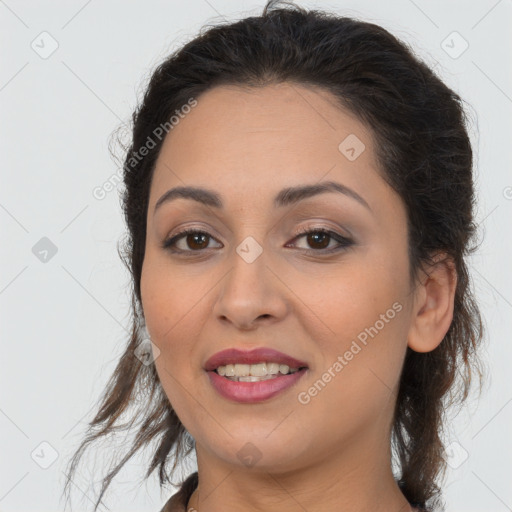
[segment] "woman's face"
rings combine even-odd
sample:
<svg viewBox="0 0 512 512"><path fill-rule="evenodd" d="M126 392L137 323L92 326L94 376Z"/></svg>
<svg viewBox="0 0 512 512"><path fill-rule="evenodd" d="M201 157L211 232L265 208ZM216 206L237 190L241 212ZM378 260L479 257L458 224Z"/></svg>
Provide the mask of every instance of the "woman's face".
<svg viewBox="0 0 512 512"><path fill-rule="evenodd" d="M374 458L387 447L390 425L412 317L413 301L409 279L406 213L401 199L378 174L373 137L358 119L338 108L331 93L298 85L282 84L249 90L225 86L214 88L197 99L198 103L167 135L157 162L150 192L145 253L141 284L143 308L148 331L161 352L154 364L172 407L195 440L198 458L230 466L252 465L283 472L341 457ZM307 364L307 370L261 382L235 382L205 370L206 362L217 352L233 348L243 351L269 347ZM220 206L176 195L154 208L161 197L175 187L201 187L218 196ZM316 185L333 181L340 186L317 194L281 194L284 189ZM179 237L168 249L162 245L185 228L200 232ZM279 393L266 392L279 380L285 384ZM228 391L224 395L212 383L221 379ZM321 233L319 228L335 233L331 236Z"/></svg>

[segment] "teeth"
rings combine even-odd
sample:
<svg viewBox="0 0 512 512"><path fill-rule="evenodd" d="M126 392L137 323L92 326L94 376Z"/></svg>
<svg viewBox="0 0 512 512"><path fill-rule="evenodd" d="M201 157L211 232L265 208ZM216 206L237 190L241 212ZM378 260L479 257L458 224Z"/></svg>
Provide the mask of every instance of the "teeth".
<svg viewBox="0 0 512 512"><path fill-rule="evenodd" d="M240 381L253 382L257 380L247 380L251 377L258 377L258 380L268 380L261 377L271 378L279 373L283 374L294 373L299 370L296 368L291 368L287 365L271 362L261 362L263 363L248 365L250 364L230 364L223 366L219 366L216 371L219 375L229 377L238 377Z"/></svg>
<svg viewBox="0 0 512 512"><path fill-rule="evenodd" d="M280 373L285 374L287 374L288 373L290 368L289 367L288 365L280 365L279 368Z"/></svg>
<svg viewBox="0 0 512 512"><path fill-rule="evenodd" d="M267 369L267 374L272 375L277 375L279 372L279 364L277 363L266 363Z"/></svg>

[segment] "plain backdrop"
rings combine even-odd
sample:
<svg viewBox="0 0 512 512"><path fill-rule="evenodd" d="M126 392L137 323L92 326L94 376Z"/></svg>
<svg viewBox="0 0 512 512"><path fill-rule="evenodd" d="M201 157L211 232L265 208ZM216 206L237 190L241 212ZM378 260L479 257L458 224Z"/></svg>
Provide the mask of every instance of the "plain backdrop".
<svg viewBox="0 0 512 512"><path fill-rule="evenodd" d="M127 341L130 279L117 254L117 243L125 231L116 189L97 200L92 191L111 179L118 169L108 152L109 135L120 125L129 121L152 69L170 52L195 36L203 24L261 14L265 1L208 0L123 2L119 0L32 1L0 0L0 108L1 172L0 205L1 241L0 312L2 343L0 377L0 512L64 510L61 495L66 464L82 437L95 404ZM477 218L485 238L478 253L469 261L487 330L483 355L489 374L481 400L474 393L467 407L448 424L450 465L444 486L447 511L502 512L512 509L512 387L510 383L512 310L511 247L512 190L511 125L512 113L511 38L512 1L508 0L451 1L401 0L345 0L325 2L302 1L299 5L330 10L378 23L409 43L470 106L479 205ZM137 457L114 480L101 511L157 511L174 491L172 487L160 493L156 477L140 485L147 458ZM85 468L72 486L74 510L92 510L92 478ZM83 467L109 461L109 451L96 445ZM96 481L104 474L92 472Z"/></svg>

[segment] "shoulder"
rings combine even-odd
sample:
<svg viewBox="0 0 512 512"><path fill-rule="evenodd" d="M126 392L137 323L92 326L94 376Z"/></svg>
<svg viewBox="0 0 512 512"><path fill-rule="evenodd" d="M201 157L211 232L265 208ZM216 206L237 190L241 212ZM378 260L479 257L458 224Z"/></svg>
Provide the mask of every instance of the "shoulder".
<svg viewBox="0 0 512 512"><path fill-rule="evenodd" d="M190 497L197 486L198 482L198 473L194 472L183 482L179 490L166 502L164 506L159 512L186 512L186 508Z"/></svg>

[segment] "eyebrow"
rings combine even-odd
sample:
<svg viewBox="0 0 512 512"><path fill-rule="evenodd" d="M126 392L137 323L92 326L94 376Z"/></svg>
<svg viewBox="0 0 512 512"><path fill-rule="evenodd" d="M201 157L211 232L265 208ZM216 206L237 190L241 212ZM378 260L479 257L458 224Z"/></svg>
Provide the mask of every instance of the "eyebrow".
<svg viewBox="0 0 512 512"><path fill-rule="evenodd" d="M291 187L282 189L274 198L274 208L287 206L317 195L330 192L340 193L355 200L371 211L370 207L366 200L349 187L333 181L327 181L316 184ZM168 203L179 198L189 199L211 207L222 209L223 205L222 199L216 192L204 188L188 186L183 187L181 186L170 189L160 197L155 206L154 212L165 203Z"/></svg>

